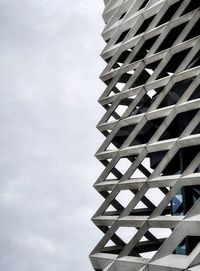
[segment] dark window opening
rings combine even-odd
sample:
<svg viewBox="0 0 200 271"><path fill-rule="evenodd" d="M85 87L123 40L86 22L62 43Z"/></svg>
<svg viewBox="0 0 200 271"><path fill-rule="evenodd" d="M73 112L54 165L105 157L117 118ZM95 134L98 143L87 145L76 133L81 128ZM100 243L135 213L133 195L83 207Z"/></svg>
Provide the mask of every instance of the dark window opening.
<svg viewBox="0 0 200 271"><path fill-rule="evenodd" d="M124 247L125 246L109 246L111 247L106 247L101 250L101 253L112 254L118 254L116 255L120 254L120 253Z"/></svg>
<svg viewBox="0 0 200 271"><path fill-rule="evenodd" d="M159 151L157 152L149 153L148 156L150 159L150 167L153 169L155 169L164 157L166 155L167 151Z"/></svg>
<svg viewBox="0 0 200 271"><path fill-rule="evenodd" d="M189 165L195 157L200 151L200 145L196 145L198 146L193 146L182 148L178 151L170 161L163 171L162 173L167 176L170 175L175 175L183 173L184 171Z"/></svg>
<svg viewBox="0 0 200 271"><path fill-rule="evenodd" d="M200 6L200 2L197 0L190 0L190 2L184 11L182 15L186 14L194 10L199 8Z"/></svg>
<svg viewBox="0 0 200 271"><path fill-rule="evenodd" d="M159 65L160 61L160 60L157 61L152 63L146 66L143 70L139 75L132 85L131 88L132 88L136 87L140 85L144 85L153 73L157 66Z"/></svg>
<svg viewBox="0 0 200 271"><path fill-rule="evenodd" d="M126 50L123 52L121 54L115 63L112 68L114 69L119 67L122 66L118 64L123 64L126 60L132 51L133 48L130 49Z"/></svg>
<svg viewBox="0 0 200 271"><path fill-rule="evenodd" d="M157 48L156 53L166 49L172 46L175 41L177 38L179 34L180 34L187 24L187 23L188 22L184 23L175 27L172 29L170 31L166 37L162 42L158 49Z"/></svg>
<svg viewBox="0 0 200 271"><path fill-rule="evenodd" d="M143 258L142 255L143 253L156 252L164 242L166 239L167 238L158 239L154 238L156 239L150 241L148 240L146 241L142 241L138 242L138 243L130 253L129 256L134 256L138 257L138 255ZM145 255L144 258L146 258Z"/></svg>
<svg viewBox="0 0 200 271"><path fill-rule="evenodd" d="M117 61L117 62L122 63L126 62L125 61L132 51L132 48L123 52L122 53L119 57Z"/></svg>
<svg viewBox="0 0 200 271"><path fill-rule="evenodd" d="M189 100L194 100L200 98L200 85L199 85L190 97Z"/></svg>
<svg viewBox="0 0 200 271"><path fill-rule="evenodd" d="M200 49L195 56L193 58L187 67L187 69L190 69L196 67L200 65Z"/></svg>
<svg viewBox="0 0 200 271"><path fill-rule="evenodd" d="M131 125L125 126L120 128L116 135L115 136L112 141L113 145L114 145L118 148L122 147L121 146L125 141L128 137L135 127L135 124L133 124Z"/></svg>
<svg viewBox="0 0 200 271"><path fill-rule="evenodd" d="M139 102L135 108L132 112L131 115L134 116L132 115L137 115L143 113L145 113L148 109L151 104L151 99L146 93Z"/></svg>
<svg viewBox="0 0 200 271"><path fill-rule="evenodd" d="M105 60L106 64L107 62L108 64L111 59L111 56L110 58L106 59Z"/></svg>
<svg viewBox="0 0 200 271"><path fill-rule="evenodd" d="M160 73L157 78L158 79L168 76L172 73L174 73L179 66L186 57L189 52L192 49L190 48L188 49L186 49L175 54L174 54L165 66L163 70Z"/></svg>
<svg viewBox="0 0 200 271"><path fill-rule="evenodd" d="M136 36L146 31L148 27L154 18L155 16L156 15L152 16L148 18L145 20L144 21L138 30L135 35Z"/></svg>
<svg viewBox="0 0 200 271"><path fill-rule="evenodd" d="M171 214L174 215L178 216L181 215L186 215L187 213L198 200L199 200L200 196L200 187L199 185L195 185L193 186L185 186L181 188L181 189L172 200L171 205Z"/></svg>
<svg viewBox="0 0 200 271"><path fill-rule="evenodd" d="M161 215L181 216L186 215L187 213L198 200L199 200L200 196L200 186L198 185L193 185L191 186L185 186L180 189L176 194L169 204L162 213ZM198 167L196 171L200 172L199 171L200 168Z"/></svg>
<svg viewBox="0 0 200 271"><path fill-rule="evenodd" d="M192 135L199 134L200 134L200 122L193 131L192 134Z"/></svg>
<svg viewBox="0 0 200 271"><path fill-rule="evenodd" d="M112 69L116 69L120 67L119 63L116 62L112 67Z"/></svg>
<svg viewBox="0 0 200 271"><path fill-rule="evenodd" d="M144 69L137 78L134 82L131 87L132 88L145 84L150 77L150 74Z"/></svg>
<svg viewBox="0 0 200 271"><path fill-rule="evenodd" d="M172 200L171 203L171 208L170 213L173 215L179 216L184 215L183 200L183 194L184 188L182 188L176 195Z"/></svg>
<svg viewBox="0 0 200 271"><path fill-rule="evenodd" d="M118 81L118 83L127 83L129 79L131 76L131 74L125 73L121 75Z"/></svg>
<svg viewBox="0 0 200 271"><path fill-rule="evenodd" d="M183 241L182 241L174 251L173 254L182 255L188 256L195 248L200 242L200 236L188 236L186 237L185 237Z"/></svg>
<svg viewBox="0 0 200 271"><path fill-rule="evenodd" d="M178 114L171 123L166 130L162 135L159 140L165 140L173 138L176 138L180 136L181 134L189 124L198 111L199 110L193 110L189 111L181 113Z"/></svg>
<svg viewBox="0 0 200 271"><path fill-rule="evenodd" d="M103 82L108 86L109 84L112 80L113 79L109 79Z"/></svg>
<svg viewBox="0 0 200 271"><path fill-rule="evenodd" d="M150 0L145 0L141 6L140 6L139 10L143 9L147 4L149 1Z"/></svg>
<svg viewBox="0 0 200 271"><path fill-rule="evenodd" d="M196 37L200 35L200 19L198 19L198 20L193 27L184 40L185 41Z"/></svg>
<svg viewBox="0 0 200 271"><path fill-rule="evenodd" d="M176 104L185 92L189 87L193 81L193 79L185 79L187 80L180 81L174 84L174 85L170 90L163 100L162 101L158 107L159 108L161 108Z"/></svg>
<svg viewBox="0 0 200 271"><path fill-rule="evenodd" d="M119 104L120 105L124 105L128 106L132 103L134 99L130 97L128 98L122 99Z"/></svg>
<svg viewBox="0 0 200 271"><path fill-rule="evenodd" d="M154 90L154 89L148 91L140 100L134 109L131 114L131 116L136 115L143 113L144 113L148 110L151 105L155 100L156 98L160 93L163 89L164 88L158 88Z"/></svg>
<svg viewBox="0 0 200 271"><path fill-rule="evenodd" d="M155 207L149 208L145 207L147 208L134 209L134 210L130 212L129 216L150 216L152 212L153 212Z"/></svg>
<svg viewBox="0 0 200 271"><path fill-rule="evenodd" d="M153 71L156 69L159 64L160 64L161 60L159 60L154 62L153 62L149 64L144 68L147 69L151 69Z"/></svg>
<svg viewBox="0 0 200 271"><path fill-rule="evenodd" d="M109 134L109 132L107 131L101 131L101 132L106 138Z"/></svg>
<svg viewBox="0 0 200 271"><path fill-rule="evenodd" d="M139 51L137 52L135 56L131 61L131 63L135 62L144 58L147 54L151 48L153 44L154 44L158 37L159 36L155 36L145 41Z"/></svg>
<svg viewBox="0 0 200 271"><path fill-rule="evenodd" d="M200 163L195 170L194 173L200 173Z"/></svg>
<svg viewBox="0 0 200 271"><path fill-rule="evenodd" d="M182 3L182 1L178 1L180 2L176 2L176 3L171 5L167 10L161 19L158 24L158 26L163 24L171 20L173 16Z"/></svg>
<svg viewBox="0 0 200 271"><path fill-rule="evenodd" d="M137 135L135 139L133 140L131 144L132 146L136 145L143 144L147 143L151 138L160 126L163 121L163 118L158 118L160 119L156 119L148 121L143 127Z"/></svg>
<svg viewBox="0 0 200 271"><path fill-rule="evenodd" d="M119 20L120 20L125 17L126 13L125 11L120 17Z"/></svg>
<svg viewBox="0 0 200 271"><path fill-rule="evenodd" d="M126 36L130 30L129 28L128 30L124 31L120 36L115 43L116 44L117 44L123 41Z"/></svg>

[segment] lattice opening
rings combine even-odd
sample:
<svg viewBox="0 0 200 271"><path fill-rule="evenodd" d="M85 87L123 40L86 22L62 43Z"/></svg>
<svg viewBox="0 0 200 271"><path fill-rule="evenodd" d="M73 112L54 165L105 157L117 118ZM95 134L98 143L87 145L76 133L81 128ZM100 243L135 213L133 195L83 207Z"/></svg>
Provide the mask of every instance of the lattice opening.
<svg viewBox="0 0 200 271"><path fill-rule="evenodd" d="M198 19L198 20L194 25L190 31L189 33L184 40L185 41L196 37L200 35L200 19Z"/></svg>
<svg viewBox="0 0 200 271"><path fill-rule="evenodd" d="M121 91L122 91L122 90L126 84L127 83L117 83L116 86L117 89Z"/></svg>
<svg viewBox="0 0 200 271"><path fill-rule="evenodd" d="M199 200L200 196L200 186L198 185L194 185L192 186L183 186L176 194L170 202L162 213L161 215L172 216L181 216L186 215L189 210L190 212L190 210L195 203Z"/></svg>
<svg viewBox="0 0 200 271"><path fill-rule="evenodd" d="M200 65L200 49L195 55L187 67L187 69L195 68L196 67Z"/></svg>
<svg viewBox="0 0 200 271"><path fill-rule="evenodd" d="M122 211L124 210L124 207L116 198L112 200L109 205L105 210L103 213L103 216L119 216Z"/></svg>
<svg viewBox="0 0 200 271"><path fill-rule="evenodd" d="M200 7L200 2L196 0L190 0L190 1L187 6L185 10L184 10L182 15L186 14Z"/></svg>
<svg viewBox="0 0 200 271"><path fill-rule="evenodd" d="M127 73L123 73L119 78L118 81L110 91L108 95L108 97L110 97L116 94L121 92L128 81L132 75L132 74L125 72Z"/></svg>
<svg viewBox="0 0 200 271"><path fill-rule="evenodd" d="M140 164L137 168L132 174L130 178L134 179L141 178L145 178L145 179L150 176L153 171L153 170L150 166L150 160L147 156ZM131 161L133 161L132 159Z"/></svg>
<svg viewBox="0 0 200 271"><path fill-rule="evenodd" d="M146 6L149 1L150 0L144 0L144 1L138 10L140 10L146 7Z"/></svg>
<svg viewBox="0 0 200 271"><path fill-rule="evenodd" d="M200 163L195 170L194 173L200 173Z"/></svg>
<svg viewBox="0 0 200 271"><path fill-rule="evenodd" d="M160 62L160 60L156 61L147 65L139 75L131 86L131 88L132 88L136 87L140 85L144 85L146 83L153 73L155 69L156 69ZM152 72L149 72L150 71Z"/></svg>
<svg viewBox="0 0 200 271"><path fill-rule="evenodd" d="M162 160L165 156L167 152L168 151L156 151L158 152L153 152L148 154L148 156L150 159L150 166L152 169L156 169L156 168L158 165Z"/></svg>
<svg viewBox="0 0 200 271"><path fill-rule="evenodd" d="M159 35L157 35L153 37L149 39L148 39L144 42L142 46L133 58L130 63L133 63L144 58L145 58L145 57L157 39Z"/></svg>
<svg viewBox="0 0 200 271"><path fill-rule="evenodd" d="M198 85L198 86L192 94L189 99L189 101L192 100L199 99L200 97L200 85Z"/></svg>
<svg viewBox="0 0 200 271"><path fill-rule="evenodd" d="M120 253L130 241L135 235L136 234L138 230L136 228L132 227L119 227L112 237L111 240L109 240L101 251L103 253L117 254L119 255Z"/></svg>
<svg viewBox="0 0 200 271"><path fill-rule="evenodd" d="M152 99L157 93L153 88L151 91L150 89L147 93L148 96Z"/></svg>
<svg viewBox="0 0 200 271"><path fill-rule="evenodd" d="M116 44L117 44L123 41L127 35L129 33L130 29L126 30L119 36L119 37L115 43Z"/></svg>
<svg viewBox="0 0 200 271"><path fill-rule="evenodd" d="M105 211L104 215L111 215L109 214L115 212L118 210L111 205L106 209L106 213Z"/></svg>
<svg viewBox="0 0 200 271"><path fill-rule="evenodd" d="M200 122L196 127L191 134L193 135L198 134L200 134Z"/></svg>
<svg viewBox="0 0 200 271"><path fill-rule="evenodd" d="M145 195L154 205L155 206L157 207L163 199L165 197L165 193L164 193L158 188L150 188Z"/></svg>
<svg viewBox="0 0 200 271"><path fill-rule="evenodd" d="M112 143L110 143L107 148L106 150L111 151L109 150L114 150L112 151L117 150L117 147Z"/></svg>
<svg viewBox="0 0 200 271"><path fill-rule="evenodd" d="M161 44L156 51L156 53L157 53L166 49L170 48L173 44L177 38L177 33L179 33L180 34L183 30L187 24L188 23L183 23L171 29L167 36L164 39Z"/></svg>
<svg viewBox="0 0 200 271"><path fill-rule="evenodd" d="M128 137L135 127L137 125L133 124L131 125L129 125L121 127L112 140L112 143L119 148L121 147L121 146L125 141Z"/></svg>
<svg viewBox="0 0 200 271"><path fill-rule="evenodd" d="M148 143L149 141L158 129L162 123L164 119L165 118L157 118L159 119L154 119L146 122L146 123L143 127L139 132L135 138L131 143L131 146L137 145L144 144Z"/></svg>
<svg viewBox="0 0 200 271"><path fill-rule="evenodd" d="M198 145L196 146L194 146L182 148L178 151L170 161L163 171L163 175L177 175L183 173L184 171L189 165L196 156L200 151L200 146Z"/></svg>
<svg viewBox="0 0 200 271"><path fill-rule="evenodd" d="M200 241L200 236L186 236L183 240L176 248L173 252L173 254L180 255L189 256L195 248L199 245Z"/></svg>
<svg viewBox="0 0 200 271"><path fill-rule="evenodd" d="M123 19L127 13L128 12L124 12L120 17L119 20Z"/></svg>
<svg viewBox="0 0 200 271"><path fill-rule="evenodd" d="M170 124L162 135L159 139L160 140L165 140L173 138L175 138L179 137L192 120L194 116L195 116L198 111L197 108L196 110L192 110L185 112L179 113Z"/></svg>
<svg viewBox="0 0 200 271"><path fill-rule="evenodd" d="M182 3L182 1L178 1L180 2L177 2L169 6L167 10L162 17L159 22L157 26L161 25L171 20L175 13Z"/></svg>
<svg viewBox="0 0 200 271"><path fill-rule="evenodd" d="M116 168L123 174L126 172L132 163L131 162L128 158L120 158L120 159L115 166L115 168ZM135 159L134 156L133 159Z"/></svg>
<svg viewBox="0 0 200 271"><path fill-rule="evenodd" d="M129 254L129 256L134 256L138 255L139 257L146 258L152 258L167 238L171 235L172 231L171 229L167 228L151 228L145 233L145 237L148 239L144 241L142 241L142 239L138 242Z"/></svg>
<svg viewBox="0 0 200 271"><path fill-rule="evenodd" d="M148 110L148 108L151 104L152 103L152 99L149 97L150 96L146 94L144 95L143 96L137 104L135 108L134 109L131 114L132 116L144 113Z"/></svg>
<svg viewBox="0 0 200 271"><path fill-rule="evenodd" d="M150 216L157 206L158 206L165 196L165 193L167 193L168 189L166 187L166 190L164 194L159 188L150 188L145 194L142 198L130 213L130 216Z"/></svg>
<svg viewBox="0 0 200 271"><path fill-rule="evenodd" d="M146 31L150 24L153 20L155 16L156 15L154 15L150 17L145 20L144 21L134 36L136 36Z"/></svg>
<svg viewBox="0 0 200 271"><path fill-rule="evenodd" d="M129 190L121 190L118 195L117 195L115 199L125 208L130 202L133 198L134 196L133 192L132 192Z"/></svg>
<svg viewBox="0 0 200 271"><path fill-rule="evenodd" d="M190 48L179 52L173 55L165 66L159 74L157 78L158 79L168 76L174 73L179 66L181 64L188 54L190 52L191 48ZM177 60L178 58L178 62Z"/></svg>
<svg viewBox="0 0 200 271"><path fill-rule="evenodd" d="M151 158L147 157L142 161L142 165L146 168L145 169L149 171L149 173L152 173L153 172L153 168L152 170L150 163L150 159Z"/></svg>
<svg viewBox="0 0 200 271"><path fill-rule="evenodd" d="M122 174L117 168L113 167L108 175L106 180L105 181L115 180L119 180L122 176ZM108 165L111 160L109 159L105 160L101 160L101 161L105 167Z"/></svg>
<svg viewBox="0 0 200 271"><path fill-rule="evenodd" d="M117 234L127 245L130 241L135 235L138 231L136 228L132 227L119 227L115 234Z"/></svg>
<svg viewBox="0 0 200 271"><path fill-rule="evenodd" d="M189 87L193 81L193 79L187 79L182 81L176 82L167 94L158 107L159 108L161 108L169 106L176 104L186 91Z"/></svg>
<svg viewBox="0 0 200 271"><path fill-rule="evenodd" d="M114 65L113 64L112 69L115 69L120 67L126 60L130 54L132 52L133 48L129 48L131 49L128 49L122 52L120 56L118 58Z"/></svg>
<svg viewBox="0 0 200 271"><path fill-rule="evenodd" d="M112 181L117 180L116 176L111 172L110 171L109 175L108 175L106 180L108 181Z"/></svg>

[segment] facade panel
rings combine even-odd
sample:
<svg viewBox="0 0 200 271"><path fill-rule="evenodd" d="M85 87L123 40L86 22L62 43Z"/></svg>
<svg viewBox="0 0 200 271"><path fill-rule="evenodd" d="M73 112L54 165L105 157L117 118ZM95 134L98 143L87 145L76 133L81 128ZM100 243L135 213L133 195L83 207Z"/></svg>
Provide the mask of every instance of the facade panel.
<svg viewBox="0 0 200 271"><path fill-rule="evenodd" d="M96 158L103 164L104 169L94 185L95 189L102 195L103 202L92 219L95 224L103 233L102 238L91 253L90 259L95 271L200 271L200 92L200 0L104 0L105 6L103 14L105 25L102 35L107 44L102 53L102 57L107 64L100 77L106 87L98 102L104 107L105 113L97 126L98 130L106 137L96 154Z"/></svg>

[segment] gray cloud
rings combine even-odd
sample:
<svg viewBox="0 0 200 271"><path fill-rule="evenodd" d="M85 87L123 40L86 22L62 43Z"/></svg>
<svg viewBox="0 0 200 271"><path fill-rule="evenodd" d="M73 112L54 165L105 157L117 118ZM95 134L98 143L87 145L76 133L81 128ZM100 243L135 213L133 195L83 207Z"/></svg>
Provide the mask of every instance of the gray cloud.
<svg viewBox="0 0 200 271"><path fill-rule="evenodd" d="M0 140L0 175L1 179L0 194L0 269L6 271L36 271L55 271L92 270L87 255L101 236L89 220L102 199L93 191L92 185L100 172L101 168L93 156L103 138L94 128L103 111L96 101L100 95L104 86L97 78L105 65L98 56L104 45L100 36L103 25L101 14L103 7L103 1L86 0L82 1L58 0L0 0L0 85L0 125L1 129Z"/></svg>

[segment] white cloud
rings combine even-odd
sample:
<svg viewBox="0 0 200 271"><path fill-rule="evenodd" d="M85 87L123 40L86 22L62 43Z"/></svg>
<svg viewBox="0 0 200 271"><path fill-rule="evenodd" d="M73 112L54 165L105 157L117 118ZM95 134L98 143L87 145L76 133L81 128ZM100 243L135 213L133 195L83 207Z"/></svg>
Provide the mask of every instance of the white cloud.
<svg viewBox="0 0 200 271"><path fill-rule="evenodd" d="M103 84L97 79L105 64L97 57L104 45L100 35L103 25L101 17L103 2L90 0L81 1L51 0L36 1L30 0L8 1L0 1L0 16L1 20L0 29L0 85L0 124L1 128L0 141L1 154L0 159L0 175L1 179L0 200L0 269L4 271L48 271L71 271L80 269L84 271L91 269L87 255L101 236L89 219L101 201L96 192L92 189L92 185L100 172L101 167L93 156L103 138L94 128L103 111L96 101L103 90Z"/></svg>

